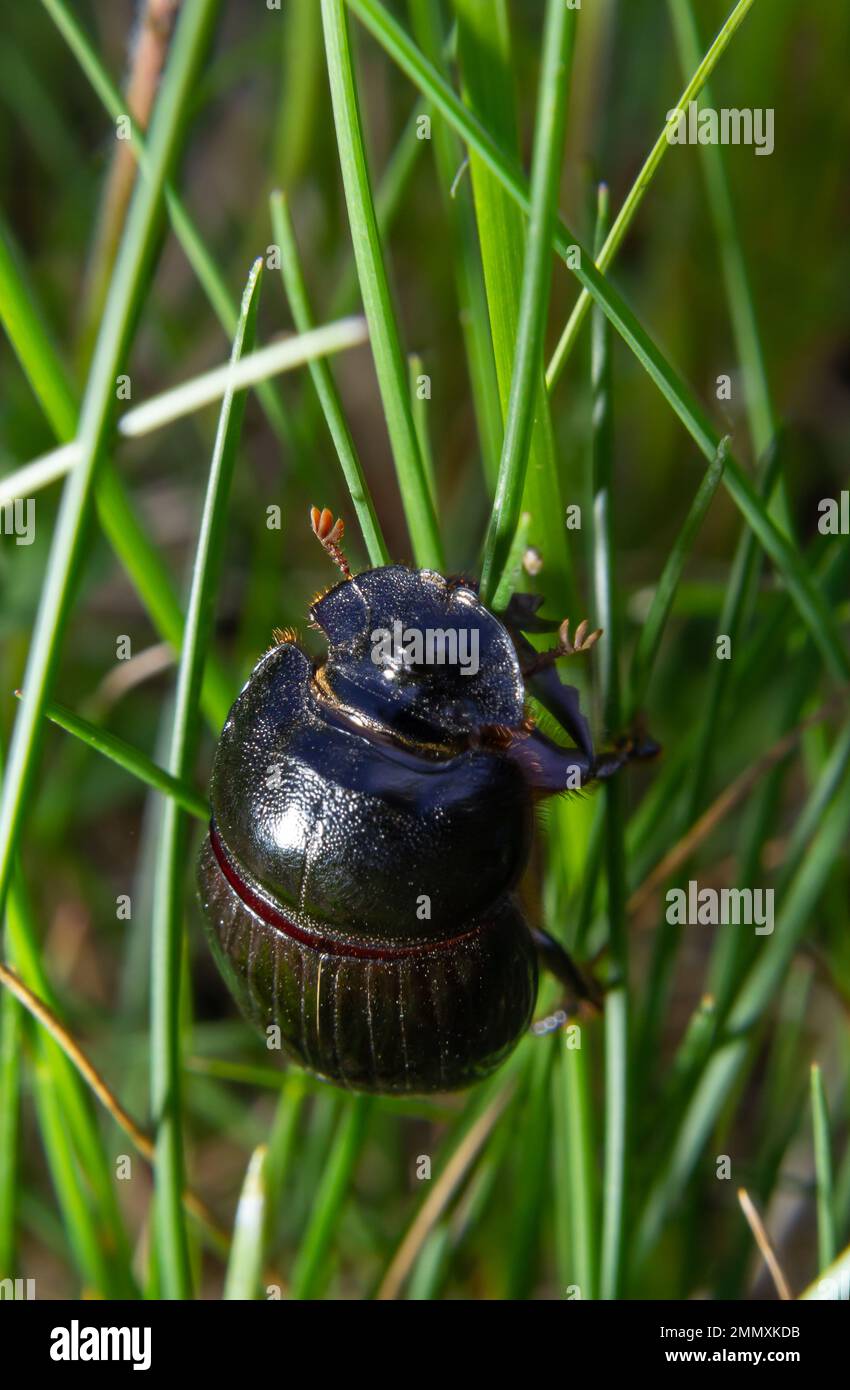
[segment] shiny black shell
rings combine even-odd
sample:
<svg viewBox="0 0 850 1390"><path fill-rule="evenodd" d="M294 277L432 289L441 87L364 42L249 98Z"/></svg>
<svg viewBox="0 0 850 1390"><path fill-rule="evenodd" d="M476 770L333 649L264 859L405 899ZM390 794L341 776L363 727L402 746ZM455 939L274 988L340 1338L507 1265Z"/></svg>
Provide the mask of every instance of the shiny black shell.
<svg viewBox="0 0 850 1390"><path fill-rule="evenodd" d="M244 1014L262 1030L278 1026L283 1050L306 1068L342 1086L384 1092L426 1092L467 1086L498 1067L528 1025L537 992L535 945L512 893L529 856L533 794L519 763L506 755L499 735L524 725L525 690L514 643L504 625L480 603L473 589L431 572L391 565L346 579L313 605L310 617L328 639L328 659L316 667L296 643L284 640L261 658L230 712L216 752L210 791L212 823L198 863L198 894L215 956ZM393 656L376 663L374 634L400 621L406 629L475 632L476 666L401 663Z"/></svg>

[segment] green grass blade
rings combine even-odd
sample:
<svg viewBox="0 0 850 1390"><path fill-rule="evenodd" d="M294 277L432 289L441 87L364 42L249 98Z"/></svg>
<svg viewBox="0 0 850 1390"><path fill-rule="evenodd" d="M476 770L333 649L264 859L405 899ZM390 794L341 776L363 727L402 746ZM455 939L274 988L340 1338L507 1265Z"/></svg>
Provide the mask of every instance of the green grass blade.
<svg viewBox="0 0 850 1390"><path fill-rule="evenodd" d="M464 159L463 148L443 117L438 114L433 118L432 141L436 168L454 252L452 256L460 321L464 336L466 357L485 474L492 493L495 489L503 432L502 414L490 331L482 263L478 250L474 210L468 187L464 180L456 189L455 181ZM448 72L440 9L438 0L408 0L412 27L423 52L445 78Z"/></svg>
<svg viewBox="0 0 850 1390"><path fill-rule="evenodd" d="M166 207L174 233L228 339L232 340L238 320L238 305L182 201L172 187L166 182L164 192ZM119 117L127 119L126 100L112 81L91 43L64 0L42 0L112 122ZM271 426L282 441L295 448L297 443L287 414L273 384L263 382L258 389L258 396ZM150 138L140 132L131 117L129 124L130 142L136 154L142 174L149 178L151 170Z"/></svg>
<svg viewBox="0 0 850 1390"><path fill-rule="evenodd" d="M69 377L42 319L35 308L34 297L5 221L0 221L0 317L11 344L57 438L66 442L74 437L77 420L77 407Z"/></svg>
<svg viewBox="0 0 850 1390"><path fill-rule="evenodd" d="M844 850L850 825L850 725L838 737L828 763L807 805L816 832L805 854L786 862L791 881L781 896L782 907L772 935L738 991L720 1040L689 1100L666 1164L653 1186L642 1217L636 1241L637 1258L644 1256L655 1241L667 1214L678 1199L697 1162L721 1108L745 1064L750 1051L750 1032L776 993L793 952L805 930L834 864Z"/></svg>
<svg viewBox="0 0 850 1390"><path fill-rule="evenodd" d="M276 375L292 371L335 353L359 346L367 341L366 320L356 316L314 327L304 332L266 345L242 359L234 376L238 389L248 386L258 387ZM160 392L125 412L117 422L118 433L125 438L142 437L221 400L231 379L230 365L226 363ZM79 445L72 441L22 466L0 480L0 504L31 493L65 475L80 459ZM112 488L120 487L116 474L111 473Z"/></svg>
<svg viewBox="0 0 850 1390"><path fill-rule="evenodd" d="M503 1297L512 1301L525 1301L532 1296L542 1230L546 1225L551 1195L545 1163L540 1172L538 1156L551 1150L551 1079L558 1039L551 1037L536 1040L537 1046L529 1049L530 1055L517 1122L525 1141L518 1168L515 1201L506 1253Z"/></svg>
<svg viewBox="0 0 850 1390"><path fill-rule="evenodd" d="M753 4L755 0L739 0L701 60L698 51L691 51L686 66L693 74L677 103L671 108L662 130L625 199L602 246L595 257L596 266L604 273L612 262L643 200L669 146L668 133L678 119L678 115L698 96ZM583 290L576 302L554 352L546 373L547 386L550 390L554 387L575 344L591 302L590 291Z"/></svg>
<svg viewBox="0 0 850 1390"><path fill-rule="evenodd" d="M251 1155L240 1196L235 1219L230 1255L228 1262L223 1294L225 1300L252 1300L257 1299L263 1258L266 1193L266 1167L267 1149L264 1144L256 1147Z"/></svg>
<svg viewBox="0 0 850 1390"><path fill-rule="evenodd" d="M136 1291L130 1270L130 1252L115 1192L114 1174L82 1081L58 1044L39 1029L35 1040L34 1087L41 1136L78 1272L91 1290L105 1297L132 1297ZM61 1013L44 969L43 952L36 934L29 897L18 865L10 887L7 916L8 957L21 977L56 1012Z"/></svg>
<svg viewBox="0 0 850 1390"><path fill-rule="evenodd" d="M57 466L51 467L49 455L0 479L0 506L17 497L30 497L41 487L64 475L79 458L79 448L72 441L77 427L78 406L71 383L21 268L9 234L4 228L0 240L0 319L47 418L63 446L51 456ZM182 633L182 615L172 581L141 523L110 458L104 458L96 485L95 499L100 521L113 549L131 579L159 634L178 647ZM229 707L232 688L219 667L212 663L205 680L204 706L216 728L220 727Z"/></svg>
<svg viewBox="0 0 850 1390"><path fill-rule="evenodd" d="M322 94L322 48L320 15L315 0L290 0L285 9L281 48L281 99L274 144L273 165L276 177L284 188L291 189L301 177L306 167L318 123L317 115Z"/></svg>
<svg viewBox="0 0 850 1390"><path fill-rule="evenodd" d="M835 1259L837 1246L836 1239L830 1121L821 1068L816 1062L811 1068L811 1106L816 1176L818 1244L818 1266L822 1275Z"/></svg>
<svg viewBox="0 0 850 1390"><path fill-rule="evenodd" d="M329 365L325 361L317 360L310 363L310 372L360 525L369 558L373 566L387 565L390 559L365 476ZM281 270L285 291L298 333L308 333L315 325L299 257L294 229L285 194L279 190L271 195L270 205L273 234L281 250Z"/></svg>
<svg viewBox="0 0 850 1390"><path fill-rule="evenodd" d="M286 1074L282 1086L277 1073L278 1104L268 1137L268 1151L264 1169L266 1190L265 1213L265 1237L266 1249L273 1250L279 1216L286 1211L286 1198L299 1135L299 1128L308 1091L307 1077L294 1069Z"/></svg>
<svg viewBox="0 0 850 1390"><path fill-rule="evenodd" d="M691 392L626 303L594 265L592 256L561 220L554 238L556 251L596 301L637 358L709 462L715 457L722 439ZM378 0L347 0L348 4L394 60L453 125L456 130L482 158L525 213L530 209L528 188L522 174L491 137L487 129L467 110ZM796 549L776 527L739 463L729 454L723 484L783 578L830 671L840 679L850 679L850 656L839 634L834 617L813 584Z"/></svg>
<svg viewBox="0 0 850 1390"><path fill-rule="evenodd" d="M778 423L771 397L748 271L738 231L723 149L719 146L700 145L699 149L726 287L727 300L745 385L745 404L753 446L757 458L761 458L769 447L776 433ZM700 39L692 0L667 0L682 68L687 71L694 69L699 59ZM713 101L710 89L702 83L704 105L712 107ZM737 9L724 28L734 19Z"/></svg>
<svg viewBox="0 0 850 1390"><path fill-rule="evenodd" d="M575 28L575 13L558 0L547 0L531 177L531 204L509 401L495 497L484 548L481 578L481 598L488 603L498 589L520 514L532 433L534 407L540 375L552 269L551 246L564 146L569 75Z"/></svg>
<svg viewBox="0 0 850 1390"><path fill-rule="evenodd" d="M379 236L384 240L397 216L424 144L418 137L419 119L422 113L422 102L418 100L382 173L375 192L374 205ZM334 317L351 312L359 301L359 284L356 263L352 247L346 258L344 268L330 301L329 316Z"/></svg>
<svg viewBox="0 0 850 1390"><path fill-rule="evenodd" d="M418 380L424 373L424 364L422 359L417 353L410 353L408 359L408 373L411 407L418 444L432 502L436 511L437 505L437 490L436 471L430 435L428 416L428 398L419 394L417 387Z"/></svg>
<svg viewBox="0 0 850 1390"><path fill-rule="evenodd" d="M24 678L25 693L15 722L0 810L0 911L4 902L18 836L37 760L43 711L83 556L86 521L98 469L106 449L115 402L115 380L123 367L150 270L159 226L159 215L163 185L176 160L186 132L186 112L200 56L205 50L216 8L214 0L187 0L179 20L151 124L149 177L138 185L131 203L84 396L78 433L83 455L65 486Z"/></svg>
<svg viewBox="0 0 850 1390"><path fill-rule="evenodd" d="M291 1288L292 1297L298 1299L313 1299L321 1294L325 1260L333 1238L336 1223L348 1192L364 1138L371 1105L370 1096L358 1095L349 1099L336 1131L333 1142L313 1204L310 1218L293 1266Z"/></svg>
<svg viewBox="0 0 850 1390"><path fill-rule="evenodd" d="M19 1177L18 1164L18 1147L20 1124L20 1107L23 1023L22 1010L12 995L4 991L0 1004L0 1279L13 1277L15 1273L16 1240L15 1235Z"/></svg>
<svg viewBox="0 0 850 1390"><path fill-rule="evenodd" d="M469 157L475 216L478 230L501 415L507 418L514 372L526 247L525 218L488 165L471 146ZM506 0L492 4L477 0L454 0L458 21L458 43L464 98L475 119L497 134L505 148L515 151L518 143L512 51ZM535 545L546 561L536 584L556 612L570 612L574 607L574 582L563 517L558 465L541 359L536 377L530 450L521 507L530 514L529 543ZM497 606L508 599L507 584L492 599ZM500 455L504 440L500 420Z"/></svg>
<svg viewBox="0 0 850 1390"><path fill-rule="evenodd" d="M152 1108L156 1123L155 1212L159 1271L165 1298L187 1298L191 1287L186 1228L182 1201L183 1179L181 1095L180 1016L183 892L186 851L185 827L178 804L169 797L162 812L153 901L152 960L151 1072ZM212 627L214 602L226 531L228 498L246 398L231 385L223 398L196 550L183 645L178 672L168 766L170 775L185 782L191 773L197 741L197 709L204 663ZM263 261L257 259L248 278L231 358L234 365L253 341Z"/></svg>
<svg viewBox="0 0 850 1390"><path fill-rule="evenodd" d="M173 799L190 814L205 823L209 821L209 806L205 799L186 783L172 776L141 751L121 738L95 725L61 704L50 701L44 706L45 717L152 788Z"/></svg>
<svg viewBox="0 0 850 1390"><path fill-rule="evenodd" d="M723 475L728 442L725 438L713 461L708 467L666 561L638 640L631 667L629 706L633 714L642 704L682 573L695 541Z"/></svg>
<svg viewBox="0 0 850 1390"><path fill-rule="evenodd" d="M571 1266L561 1270L561 1284L565 1287L571 1284L578 1285L582 1299L597 1298L599 1233L597 1213L598 1201L589 1051L589 1033L585 1028L580 1035L581 1047L570 1046L565 1038L555 1075L556 1100L555 1125L560 1137L555 1153L560 1159L556 1182L566 1189L569 1220Z"/></svg>
<svg viewBox="0 0 850 1390"><path fill-rule="evenodd" d="M55 1084L49 1044L40 1039L33 1069L34 1091L40 1131L62 1221L86 1294L109 1297L112 1291L105 1254L99 1243L97 1232L88 1201L81 1169L74 1151L66 1119Z"/></svg>
<svg viewBox="0 0 850 1390"><path fill-rule="evenodd" d="M444 562L441 540L418 447L407 388L407 375L383 255L373 202L343 0L321 0L326 54L342 176L363 303L369 325L376 372L415 560L418 565L443 570Z"/></svg>
<svg viewBox="0 0 850 1390"><path fill-rule="evenodd" d="M603 849L607 888L608 935L612 975L605 1006L605 1125L600 1296L608 1300L622 1296L625 1275L630 1109L629 1078L629 948L626 919L624 838L620 783L614 778L604 786L605 806ZM610 327L601 310L594 306L592 326L591 380L592 423L593 564L595 616L604 631L600 656L600 683L605 726L614 733L621 728L620 689L618 663L620 623L616 600L617 590L613 484L613 423L611 397ZM601 241L607 225L608 193L604 184L598 194L597 241Z"/></svg>

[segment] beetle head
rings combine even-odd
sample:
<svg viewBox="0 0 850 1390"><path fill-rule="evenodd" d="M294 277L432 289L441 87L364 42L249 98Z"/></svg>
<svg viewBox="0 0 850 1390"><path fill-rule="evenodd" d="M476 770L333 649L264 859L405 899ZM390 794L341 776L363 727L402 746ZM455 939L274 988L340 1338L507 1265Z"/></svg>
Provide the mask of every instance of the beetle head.
<svg viewBox="0 0 850 1390"><path fill-rule="evenodd" d="M505 627L481 602L471 586L450 582L435 571L395 565L366 571L334 587L312 606L310 617L328 639L328 657L318 674L321 682L339 703L383 724L402 736L425 742L463 738L487 726L519 727L523 721L525 690L515 647Z"/></svg>

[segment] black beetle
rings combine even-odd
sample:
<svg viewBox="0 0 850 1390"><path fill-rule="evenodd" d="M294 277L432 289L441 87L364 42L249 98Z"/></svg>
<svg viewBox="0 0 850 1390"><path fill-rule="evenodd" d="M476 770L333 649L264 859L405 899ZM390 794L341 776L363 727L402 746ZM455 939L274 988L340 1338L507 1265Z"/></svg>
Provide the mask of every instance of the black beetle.
<svg viewBox="0 0 850 1390"><path fill-rule="evenodd" d="M565 983L572 1000L594 1000L595 990L552 937L528 927L513 892L529 856L535 799L609 776L628 758L655 751L630 742L597 757L574 689L561 683L553 662L567 652L587 650L599 636L582 623L572 643L565 623L557 647L539 655L522 633L557 628L537 616L538 598L517 594L499 617L482 604L472 583L394 564L352 576L340 548L343 524L313 508L313 528L345 578L313 603L309 618L328 640L327 659L315 666L290 634L278 634L278 644L262 657L232 707L216 752L211 783L211 826L197 865L200 899L215 958L244 1014L263 1031L277 1025L282 1048L303 1067L343 1087L380 1092L428 1092L466 1087L496 1069L528 1027L536 998L538 957ZM535 728L526 708L527 687L558 720L576 746L562 747Z"/></svg>

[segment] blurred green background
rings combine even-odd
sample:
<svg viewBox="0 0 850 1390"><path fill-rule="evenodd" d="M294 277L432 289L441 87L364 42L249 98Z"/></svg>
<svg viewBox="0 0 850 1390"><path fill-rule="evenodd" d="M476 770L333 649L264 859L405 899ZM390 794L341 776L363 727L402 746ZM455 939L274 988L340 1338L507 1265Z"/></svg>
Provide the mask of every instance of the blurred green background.
<svg viewBox="0 0 850 1390"><path fill-rule="evenodd" d="M622 1297L774 1296L735 1196L743 1185L760 1204L795 1294L814 1279L823 1260L808 1067L820 1062L827 1095L833 1244L850 1239L848 866L845 839L805 903L805 923L748 1042L748 1053L691 1165L675 1169L688 1101L718 1037L683 1062L680 1045L701 998L726 978L729 1004L768 937L727 950L719 928L685 928L655 1022L649 1010L663 904L658 891L629 916L634 1014L627 1246L633 1256ZM818 501L846 489L850 404L850 206L846 194L850 12L845 5L757 0L710 80L713 105L775 109L775 151L768 159L743 146L722 151L781 441L781 470L794 543L847 634L847 538L818 538ZM686 808L690 770L710 703L718 624L744 523L721 485L691 549L643 707L666 756L656 768L628 774L622 792L630 892L729 783L829 700L829 709L715 826L687 861L702 884L776 883L807 799L819 785L846 714L846 690L822 669L771 565L756 568L698 802ZM361 1124L342 1196L304 1288L319 1296L366 1297L379 1286L424 1200L415 1159L432 1155L434 1182L497 1092L425 1103L377 1101L353 1113L342 1095L296 1079L282 1097L265 1050L236 1015L204 947L187 881L188 955L186 1113L189 1182L229 1228L251 1147L270 1137L280 1176L270 1203L266 1261L287 1280L303 1254L317 1193L356 1113ZM267 195L286 189L317 321L360 309L325 67L319 0L284 0L281 9L226 0L198 83L178 188L235 300L253 259L273 243ZM147 1124L150 889L157 800L127 774L50 726L23 838L23 863L45 967L65 1021L131 1113ZM5 6L0 24L0 201L8 234L78 391L85 381L109 255L110 215L103 191L114 176L115 130L44 5ZM563 1297L576 1278L575 1154L564 1131L572 1105L561 1034L522 1042L516 1086L426 1233L405 1292L424 1297ZM216 608L216 646L235 694L277 626L305 630L308 600L332 578L306 522L312 502L345 516L352 567L368 563L343 478L306 369L277 379L280 430L250 396L230 502L224 571ZM449 572L476 573L490 504L460 328L447 194L430 141L407 138L407 168L383 242L404 344L432 380L426 411ZM759 465L699 149L668 150L609 275L754 477ZM686 82L666 0L592 0L578 18L559 209L586 244L593 244L597 181L617 211ZM706 464L627 346L612 342L613 486L620 666L627 671L652 596ZM174 666L93 517L85 568L53 685L54 697L162 761ZM113 451L134 505L182 592L190 570L218 411L214 406ZM166 230L127 366L134 404L227 359L230 344L171 231ZM35 1028L25 1027L9 1272L38 1277L39 1298L92 1291L70 1245L33 1090ZM605 875L586 878L602 797L548 810L526 890L529 902L582 957L605 951ZM568 533L582 616L593 618L589 332L587 326L550 397L562 504L579 503L586 524ZM7 748L61 487L39 491L34 544L0 536L0 737ZM331 363L391 554L412 559L371 356L362 346ZM394 160L408 119L431 109L353 16L350 21L374 186ZM51 449L56 441L10 345L0 347L0 475ZM533 0L512 0L510 62L523 167L530 162L544 8ZM141 14L134 4L74 3L73 12L114 81L126 85ZM137 1158L132 1180L115 1186L142 1288L151 1182ZM586 1044L587 1156L601 1154L605 1087L603 1025L590 1025ZM268 271L260 309L258 345L293 327L278 274ZM577 295L574 277L556 260L547 333L547 361ZM221 1296L222 1256L194 1249L201 1296ZM693 7L704 51L733 5L699 0ZM109 1161L128 1144L100 1111L97 1120ZM639 1250L641 1223L659 1185L665 1210ZM593 696L595 652L584 679L600 740L612 735ZM206 733L195 785L205 787L213 741ZM732 400L717 401L715 381L731 374ZM135 661L115 660L120 636L129 636ZM131 897L131 920L116 920L116 897ZM716 1180L719 1154L731 1155L731 1180ZM460 174L456 201L472 197L469 170ZM602 1191L587 1198L596 1235ZM271 505L282 507L282 529L265 525ZM406 4L386 6L409 29ZM451 5L441 13L450 46Z"/></svg>

